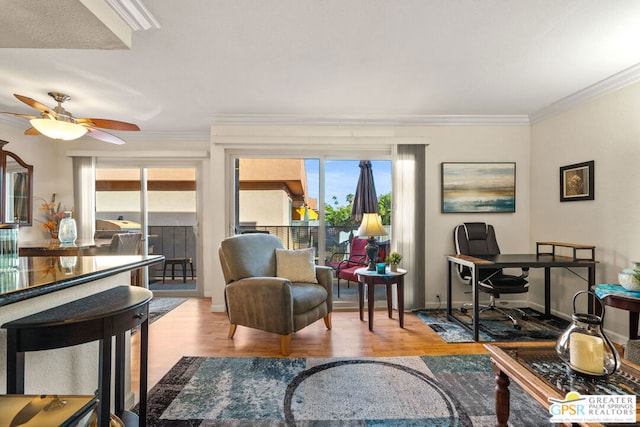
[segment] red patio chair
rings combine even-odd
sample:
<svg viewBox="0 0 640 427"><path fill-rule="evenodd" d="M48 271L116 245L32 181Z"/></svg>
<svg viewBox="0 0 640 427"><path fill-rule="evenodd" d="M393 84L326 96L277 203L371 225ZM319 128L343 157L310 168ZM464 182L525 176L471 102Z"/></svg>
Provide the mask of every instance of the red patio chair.
<svg viewBox="0 0 640 427"><path fill-rule="evenodd" d="M357 275L355 275L355 271L360 268L368 266L368 259L365 250L367 244L367 240L356 237L354 237L351 242L350 252L348 258L341 261L334 267L337 279L337 291L338 299L340 296L340 279L347 280L349 288L351 282L357 282L358 280ZM383 262L389 251L390 241L377 243L379 248L377 256L376 262ZM331 265L330 261L327 265Z"/></svg>

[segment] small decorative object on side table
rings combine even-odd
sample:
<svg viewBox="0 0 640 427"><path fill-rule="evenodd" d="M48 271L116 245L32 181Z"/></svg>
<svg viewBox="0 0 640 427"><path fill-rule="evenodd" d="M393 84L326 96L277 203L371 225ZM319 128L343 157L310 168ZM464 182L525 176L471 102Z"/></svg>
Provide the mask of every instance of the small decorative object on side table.
<svg viewBox="0 0 640 427"><path fill-rule="evenodd" d="M390 271L393 272L397 272L398 266L398 265L402 259L402 255L400 253L396 252L392 252L386 257L385 261L390 267Z"/></svg>

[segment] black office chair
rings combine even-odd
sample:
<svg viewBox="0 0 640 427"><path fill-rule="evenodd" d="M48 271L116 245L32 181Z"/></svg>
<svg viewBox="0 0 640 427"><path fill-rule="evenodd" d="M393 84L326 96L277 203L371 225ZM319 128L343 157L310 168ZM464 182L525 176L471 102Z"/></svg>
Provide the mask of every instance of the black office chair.
<svg viewBox="0 0 640 427"><path fill-rule="evenodd" d="M481 308L480 313L487 311L499 312L511 320L515 329L521 329L516 318L495 305L495 301L501 294L522 293L528 292L528 268L523 268L520 276L503 274L502 269L484 269L478 270L478 280L479 290L490 295L489 304ZM454 231L454 243L457 254L481 257L485 255L499 255L500 251L493 226L479 222L457 225ZM463 282L471 286L471 269L458 264L456 271ZM528 316L520 309L514 308L521 316L524 321ZM461 312L466 312L467 308L473 305L466 303L461 308Z"/></svg>

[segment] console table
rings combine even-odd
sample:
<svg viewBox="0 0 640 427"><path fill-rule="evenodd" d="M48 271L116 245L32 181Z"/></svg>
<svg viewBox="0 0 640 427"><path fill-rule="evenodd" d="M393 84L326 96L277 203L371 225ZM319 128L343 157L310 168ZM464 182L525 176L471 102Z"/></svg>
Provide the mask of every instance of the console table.
<svg viewBox="0 0 640 427"><path fill-rule="evenodd" d="M146 422L147 364L148 340L148 305L153 295L148 289L128 286L120 286L60 306L5 323L1 327L8 330L7 341L7 394L24 394L25 352L56 349L94 341L100 341L98 385L99 413L98 418L100 427L108 427L110 418L112 349L112 337L116 336L115 357L115 414L128 425L135 424L126 420L132 419L132 415L125 412L124 404L125 384L125 332L137 326L141 326L140 379L140 408L139 426L144 427Z"/></svg>
<svg viewBox="0 0 640 427"><path fill-rule="evenodd" d="M549 408L550 404L549 398L563 400L568 392L575 391L582 395L629 394L640 396L640 371L631 366L624 360L620 369L610 376L599 379L589 379L568 370L565 363L560 359L555 350L555 343L532 343L531 345L515 344L484 344L485 348L490 352L493 370L496 375L495 406L498 426L506 427L508 422L510 407L508 388L511 380L515 381L524 391L545 408ZM636 420L640 420L640 398L637 398L636 409ZM601 425L589 423L588 425Z"/></svg>
<svg viewBox="0 0 640 427"><path fill-rule="evenodd" d="M601 299L603 303L609 306L629 311L629 339L639 339L638 331L640 310L640 292L636 292L627 290L620 285L616 284L600 284L595 287L595 294ZM595 315L600 315L600 306L597 306Z"/></svg>

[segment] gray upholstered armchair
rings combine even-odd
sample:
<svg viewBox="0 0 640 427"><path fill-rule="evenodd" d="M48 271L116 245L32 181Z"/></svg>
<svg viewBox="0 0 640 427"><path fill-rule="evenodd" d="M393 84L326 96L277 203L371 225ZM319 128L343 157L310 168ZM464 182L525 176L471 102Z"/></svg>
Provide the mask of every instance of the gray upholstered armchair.
<svg viewBox="0 0 640 427"><path fill-rule="evenodd" d="M288 356L291 338L291 334L322 318L327 328L331 330L333 268L313 265L312 252L284 250L280 239L272 235L264 234L245 234L231 237L221 242L219 249L219 256L226 284L225 290L226 308L230 323L229 338L233 338L237 325L245 326L279 334L281 338L281 353ZM303 268L302 272L298 269L292 266Z"/></svg>

